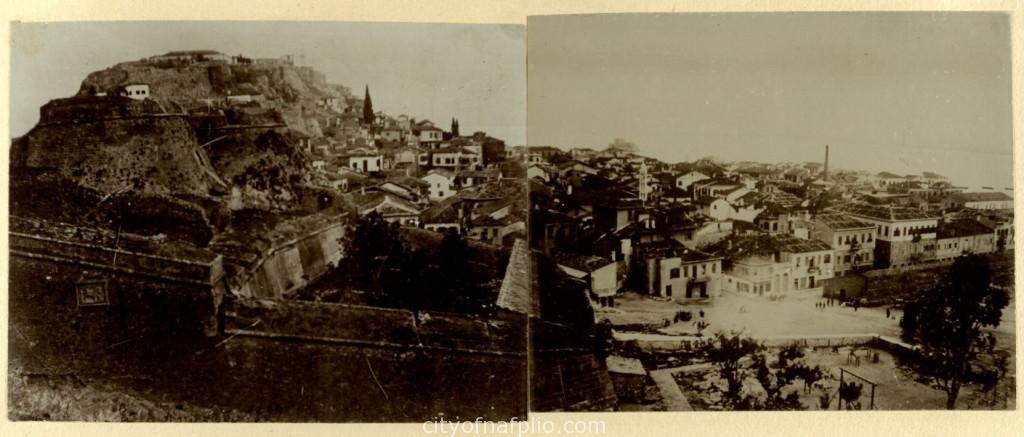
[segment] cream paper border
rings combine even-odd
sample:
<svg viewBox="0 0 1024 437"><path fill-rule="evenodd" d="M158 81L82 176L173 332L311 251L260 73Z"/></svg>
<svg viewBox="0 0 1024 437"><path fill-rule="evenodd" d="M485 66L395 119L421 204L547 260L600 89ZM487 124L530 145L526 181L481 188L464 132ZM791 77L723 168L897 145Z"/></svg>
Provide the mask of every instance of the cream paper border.
<svg viewBox="0 0 1024 437"><path fill-rule="evenodd" d="M843 11L940 11L944 10L1003 11L1011 15L1014 129L1014 169L1020 169L1020 153L1024 138L1021 94L1024 6L1021 1L876 1L699 1L639 0L635 1L531 0L380 0L376 1L184 0L147 3L129 0L83 0L62 2L50 0L8 0L1 9L0 36L10 42L10 21L214 20L357 21L525 24L528 15L635 12ZM685 437L693 435L738 436L776 435L883 436L979 435L983 436L1024 435L1024 422L1021 411L959 411L865 412L847 413L829 412L777 413L706 412L694 413L531 413L532 420L604 420L607 436L630 435ZM3 176L0 191L0 243L5 249L0 256L0 284L3 290L0 316L3 320L0 366L5 392L0 398L0 408L3 412L0 435L71 436L187 435L204 436L352 436L427 435L420 424L111 424L10 422L7 418L6 376L7 372L7 240L8 178ZM0 111L0 137L9 138L10 43L0 45L0 54L3 76L0 82L0 100L8 110ZM1022 336L1017 335L1017 376L1021 375ZM9 150L0 155L0 170L7 172ZM1015 187L1022 187L1024 175L1015 171ZM1024 203L1021 196L1015 196L1017 211ZM1016 320L1021 320L1021 305L1016 305ZM1016 261L1017 272L1023 270L1020 256ZM1019 275L1016 279L1017 290L1024 281Z"/></svg>

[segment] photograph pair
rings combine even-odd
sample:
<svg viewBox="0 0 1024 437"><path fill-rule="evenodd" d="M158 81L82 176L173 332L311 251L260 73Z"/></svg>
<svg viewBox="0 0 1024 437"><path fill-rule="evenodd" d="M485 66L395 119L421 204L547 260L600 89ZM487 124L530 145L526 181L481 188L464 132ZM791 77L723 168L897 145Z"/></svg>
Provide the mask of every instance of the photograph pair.
<svg viewBox="0 0 1024 437"><path fill-rule="evenodd" d="M1010 14L995 12L782 12L530 16L526 25L351 22L219 21L11 22L8 233L8 419L14 421L157 422L392 422L438 424L527 422L533 413L866 410L1015 410L1013 127Z"/></svg>

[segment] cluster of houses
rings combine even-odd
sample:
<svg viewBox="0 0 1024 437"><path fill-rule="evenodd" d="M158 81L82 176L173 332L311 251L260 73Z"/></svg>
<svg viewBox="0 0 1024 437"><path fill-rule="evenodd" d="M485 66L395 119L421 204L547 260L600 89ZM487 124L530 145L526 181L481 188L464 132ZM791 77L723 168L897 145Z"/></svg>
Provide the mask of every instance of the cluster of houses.
<svg viewBox="0 0 1024 437"><path fill-rule="evenodd" d="M533 147L519 151L528 163L527 174L531 181L531 239L535 247L552 258L567 274L585 283L594 306L614 306L615 296L626 289L676 301L707 298L724 291L769 295L798 290L824 289L832 278L881 269L893 270L948 263L964 253L990 253L1013 248L1013 198L1001 191L965 192L940 175L931 172L904 176L883 172L875 174L833 170L830 174L827 163L764 164L752 162L721 163L708 159L674 165L613 148L601 151L579 148Z"/></svg>
<svg viewBox="0 0 1024 437"><path fill-rule="evenodd" d="M390 117L379 111L370 123L355 115L362 112L360 100L348 103L336 114L342 126L357 125L359 130L346 130L343 135L356 139L357 147L335 142L330 138L314 139L306 150L315 168L331 187L350 195L360 216L376 212L389 222L443 233L452 231L471 239L498 246L509 246L518 238L525 238L526 214L526 187L522 178L507 178L503 171L505 162L505 143L481 132L459 137L457 121L453 119L452 130L447 131L437 127L429 120L416 120L405 115ZM326 98L321 104L332 112L342 104Z"/></svg>
<svg viewBox="0 0 1024 437"><path fill-rule="evenodd" d="M505 160L505 145L503 141L492 137L483 132L475 132L471 135L458 136L456 123L452 131L447 131L437 126L431 120L416 120L404 114L393 118L378 111L371 123L366 123L361 113L361 101L355 101L339 113L328 113L323 124L326 135L307 141L306 150L316 166L327 168L331 174L337 169L345 168L366 174L394 171L400 171L412 176L421 175L433 169L442 169L457 173L478 171L497 166ZM323 108L334 108L334 103L325 103Z"/></svg>
<svg viewBox="0 0 1024 437"><path fill-rule="evenodd" d="M368 86L365 99L354 98L347 90L305 99L293 105L264 104L264 96L231 92L219 99L194 99L197 107L188 110L199 116L213 111L224 117L228 110L242 121L228 121L226 128L251 129L283 129L305 154L312 170L314 183L341 191L351 199L361 217L376 212L389 222L441 232L452 231L493 245L511 245L515 238L525 238L527 189L523 177L507 178L502 167L516 162L508 160L504 142L480 131L460 136L458 120L453 118L449 129L445 129L428 120L403 115L393 116L372 109ZM291 56L266 59L250 59L241 55L231 56L212 50L174 51L140 60L138 64L151 68L214 64L243 65L259 68L292 67L306 75L323 76L308 67L295 67ZM136 100L154 99L163 106L171 102L154 97L149 84L132 82L121 85L118 94ZM108 95L97 90L96 96Z"/></svg>

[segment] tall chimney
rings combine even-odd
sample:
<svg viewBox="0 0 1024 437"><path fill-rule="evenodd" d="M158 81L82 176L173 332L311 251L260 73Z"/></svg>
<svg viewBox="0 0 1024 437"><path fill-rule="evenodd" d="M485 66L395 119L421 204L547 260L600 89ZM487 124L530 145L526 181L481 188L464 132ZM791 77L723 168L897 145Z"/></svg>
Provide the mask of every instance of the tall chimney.
<svg viewBox="0 0 1024 437"><path fill-rule="evenodd" d="M825 156L824 167L824 172L823 179L827 181L828 179L828 173L829 151L829 145L826 144Z"/></svg>

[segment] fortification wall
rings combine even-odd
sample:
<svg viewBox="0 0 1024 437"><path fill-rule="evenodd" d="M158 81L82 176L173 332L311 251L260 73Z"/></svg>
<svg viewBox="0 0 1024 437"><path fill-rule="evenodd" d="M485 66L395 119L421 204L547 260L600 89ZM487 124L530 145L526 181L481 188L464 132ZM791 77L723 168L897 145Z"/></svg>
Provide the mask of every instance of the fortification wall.
<svg viewBox="0 0 1024 437"><path fill-rule="evenodd" d="M187 120L183 117L145 116L145 117L84 121L71 124L41 124L28 133L17 149L12 151L12 167L21 167L56 175L102 193L121 192L131 190L157 194L178 193L207 195L211 184L211 179L203 169L203 165L197 152L199 145Z"/></svg>
<svg viewBox="0 0 1024 437"><path fill-rule="evenodd" d="M525 319L510 317L484 319L460 314L435 312L420 312L418 318L409 310L339 304L268 300L228 299L225 304L224 333L277 339L411 349L446 351L454 353L484 354L525 357L526 333Z"/></svg>
<svg viewBox="0 0 1024 437"><path fill-rule="evenodd" d="M217 307L224 292L221 258L182 259L116 250L99 245L61 241L10 233L9 323L11 364L29 372L89 374L130 372L166 360L217 333Z"/></svg>
<svg viewBox="0 0 1024 437"><path fill-rule="evenodd" d="M341 305L280 301L228 300L221 304L223 331L217 332L219 284L201 287L199 278L207 277L199 265L121 254L115 267L100 264L107 252L102 248L61 246L66 255L37 254L39 247L24 243L16 235L12 242L10 297L10 366L18 373L104 378L110 382L201 407L225 407L248 411L261 420L279 421L428 420L438 415L501 420L525 416L527 391L524 321L516 319L483 320L455 314L425 313L417 323L409 311ZM102 282L107 298L104 305L81 305L76 287ZM180 274L175 278L152 275L165 267Z"/></svg>
<svg viewBox="0 0 1024 437"><path fill-rule="evenodd" d="M238 285L232 286L232 292L241 297L280 300L326 273L329 265L336 265L343 255L340 240L345 232L342 223L335 223L297 239L279 244L238 279Z"/></svg>

